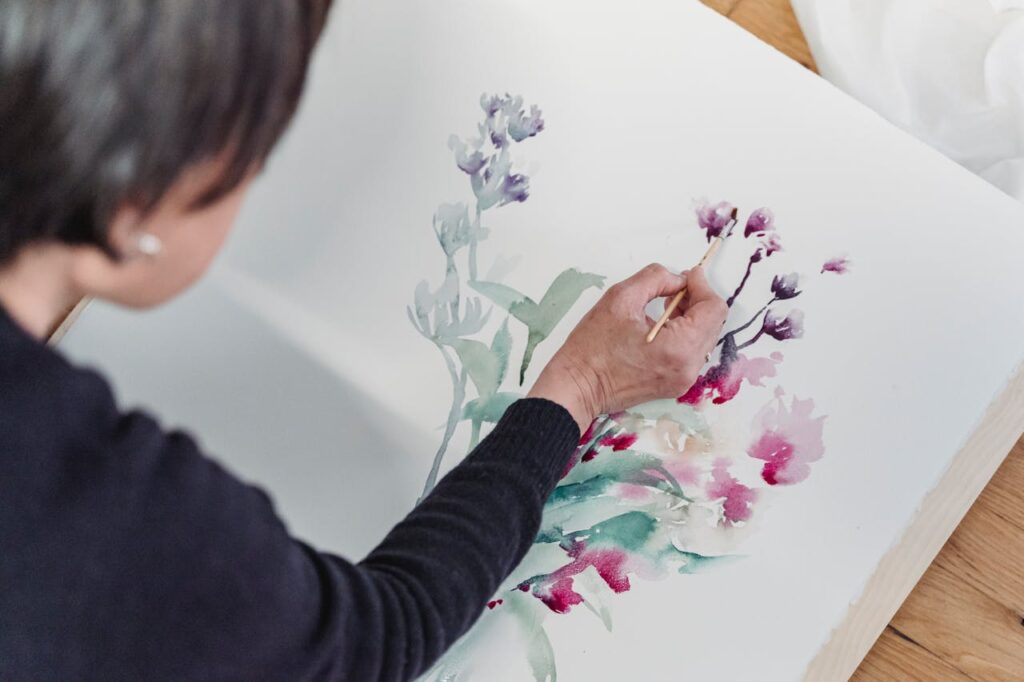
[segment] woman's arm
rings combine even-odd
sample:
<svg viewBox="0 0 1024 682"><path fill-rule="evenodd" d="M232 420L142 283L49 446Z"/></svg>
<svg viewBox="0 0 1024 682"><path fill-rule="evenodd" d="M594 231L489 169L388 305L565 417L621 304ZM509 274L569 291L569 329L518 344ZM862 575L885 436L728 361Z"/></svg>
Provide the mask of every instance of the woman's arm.
<svg viewBox="0 0 1024 682"><path fill-rule="evenodd" d="M530 547L538 529L544 501L552 491L584 426L597 414L651 398L683 393L715 340L723 316L703 278L691 276L689 317L677 317L652 345L642 340L649 323L642 309L652 298L674 294L684 280L662 269L650 268L610 290L578 327L538 381L530 397L513 405L492 432L359 564L316 551L291 538L262 491L242 484L200 453L186 436L164 436L152 421L139 415L120 419L112 429L118 451L130 456L131 488L137 492L119 508L130 520L128 533L112 533L109 560L123 577L108 618L114 636L136 638L122 649L131 669L151 679L406 680L421 674L473 624L497 588ZM337 523L360 523L358 518L341 518Z"/></svg>

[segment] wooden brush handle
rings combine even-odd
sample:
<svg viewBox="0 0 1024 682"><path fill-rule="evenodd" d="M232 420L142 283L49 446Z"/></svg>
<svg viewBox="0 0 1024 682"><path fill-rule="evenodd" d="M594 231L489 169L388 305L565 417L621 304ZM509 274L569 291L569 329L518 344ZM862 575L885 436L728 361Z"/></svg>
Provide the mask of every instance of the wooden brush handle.
<svg viewBox="0 0 1024 682"><path fill-rule="evenodd" d="M688 288L685 285L670 301L662 315L646 336L646 341L649 343L653 342L657 335L668 321L671 315L678 307L684 298ZM713 241L704 255L695 267L702 267L707 263L717 250L723 240L721 237L717 237Z"/></svg>

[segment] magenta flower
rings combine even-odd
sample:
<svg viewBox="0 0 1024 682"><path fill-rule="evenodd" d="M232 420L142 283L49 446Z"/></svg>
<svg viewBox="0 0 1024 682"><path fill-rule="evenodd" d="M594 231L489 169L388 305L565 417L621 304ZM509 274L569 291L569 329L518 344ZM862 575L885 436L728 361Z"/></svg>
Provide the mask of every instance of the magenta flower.
<svg viewBox="0 0 1024 682"><path fill-rule="evenodd" d="M749 217L744 232L745 238L755 234L762 235L774 229L774 216L770 209L766 207L756 209Z"/></svg>
<svg viewBox="0 0 1024 682"><path fill-rule="evenodd" d="M771 286L771 290L777 300L785 300L793 298L802 292L798 290L799 282L799 277L797 273L791 273L786 275L778 275L774 277Z"/></svg>
<svg viewBox="0 0 1024 682"><path fill-rule="evenodd" d="M781 318L777 317L773 310L769 309L766 314L762 324L762 332L780 341L803 337L803 321L804 315L801 310L794 310L788 313L785 317Z"/></svg>
<svg viewBox="0 0 1024 682"><path fill-rule="evenodd" d="M518 585L517 589L526 592L531 592L551 610L561 614L568 613L573 606L583 603L584 599L574 588L574 577L588 568L593 568L604 582L617 594L631 589L628 574L628 556L625 551L612 547L588 547L585 542L576 540L567 552L573 561L549 574L535 577Z"/></svg>
<svg viewBox="0 0 1024 682"><path fill-rule="evenodd" d="M782 247L781 240L777 232L773 232L769 234L762 240L761 245L765 252L765 256L769 257L774 253L783 250Z"/></svg>
<svg viewBox="0 0 1024 682"><path fill-rule="evenodd" d="M845 257L836 257L825 262L820 273L831 272L838 274L844 274L848 272L850 263L849 259Z"/></svg>
<svg viewBox="0 0 1024 682"><path fill-rule="evenodd" d="M774 377L776 373L775 366L784 359L781 353L773 353L767 358L762 357L749 359L740 354L730 361L724 361L711 368L694 383L687 393L677 398L677 402L693 405L698 405L710 398L713 404L722 404L731 400L738 394L743 382L756 386L763 386L763 379Z"/></svg>
<svg viewBox="0 0 1024 682"><path fill-rule="evenodd" d="M713 205L703 202L697 206L696 213L699 227L706 231L708 241L721 236L726 227L734 223L737 210L730 203L723 201Z"/></svg>
<svg viewBox="0 0 1024 682"><path fill-rule="evenodd" d="M608 435L599 440L601 446L612 447L613 451L617 451L626 450L636 443L638 436L636 433L625 433L617 435Z"/></svg>
<svg viewBox="0 0 1024 682"><path fill-rule="evenodd" d="M587 428L580 438L578 445L581 446L588 444L593 437L598 423L598 420L595 419Z"/></svg>
<svg viewBox="0 0 1024 682"><path fill-rule="evenodd" d="M762 409L754 419L754 430L757 435L747 451L751 457L765 461L762 471L762 479L770 485L797 483L807 478L810 472L810 463L819 460L824 453L823 436L823 424L825 417L811 417L815 405L812 399L805 400L793 399L789 408L784 404L782 390L778 389L774 400Z"/></svg>
<svg viewBox="0 0 1024 682"><path fill-rule="evenodd" d="M723 499L723 512L725 523L731 525L748 520L752 514L757 495L756 491L749 488L741 483L728 472L729 459L719 458L715 460L712 472L712 480L705 490L710 499Z"/></svg>

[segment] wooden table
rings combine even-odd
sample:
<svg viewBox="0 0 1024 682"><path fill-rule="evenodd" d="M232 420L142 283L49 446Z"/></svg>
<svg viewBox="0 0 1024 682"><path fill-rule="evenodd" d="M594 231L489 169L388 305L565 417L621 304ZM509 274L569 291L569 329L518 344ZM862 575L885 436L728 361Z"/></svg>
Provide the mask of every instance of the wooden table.
<svg viewBox="0 0 1024 682"><path fill-rule="evenodd" d="M1008 457L865 658L853 679L859 682L882 680L1024 680L1024 437L1014 447ZM813 59L788 0L702 0L703 2L810 69L815 70Z"/></svg>

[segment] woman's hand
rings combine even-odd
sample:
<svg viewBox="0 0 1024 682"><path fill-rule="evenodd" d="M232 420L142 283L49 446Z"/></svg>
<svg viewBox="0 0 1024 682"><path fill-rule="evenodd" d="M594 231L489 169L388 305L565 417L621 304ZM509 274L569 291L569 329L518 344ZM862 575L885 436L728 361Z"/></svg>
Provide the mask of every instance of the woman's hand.
<svg viewBox="0 0 1024 682"><path fill-rule="evenodd" d="M707 355L714 347L729 310L724 300L711 289L699 267L681 276L658 264L651 264L628 279L609 288L597 304L579 323L541 374L528 396L545 398L564 406L578 423L582 433L596 416L624 409L650 400L680 396L691 387L706 362ZM645 312L645 307L655 298L673 296L685 286L688 291L683 303L651 344L646 342L646 335L655 322Z"/></svg>

